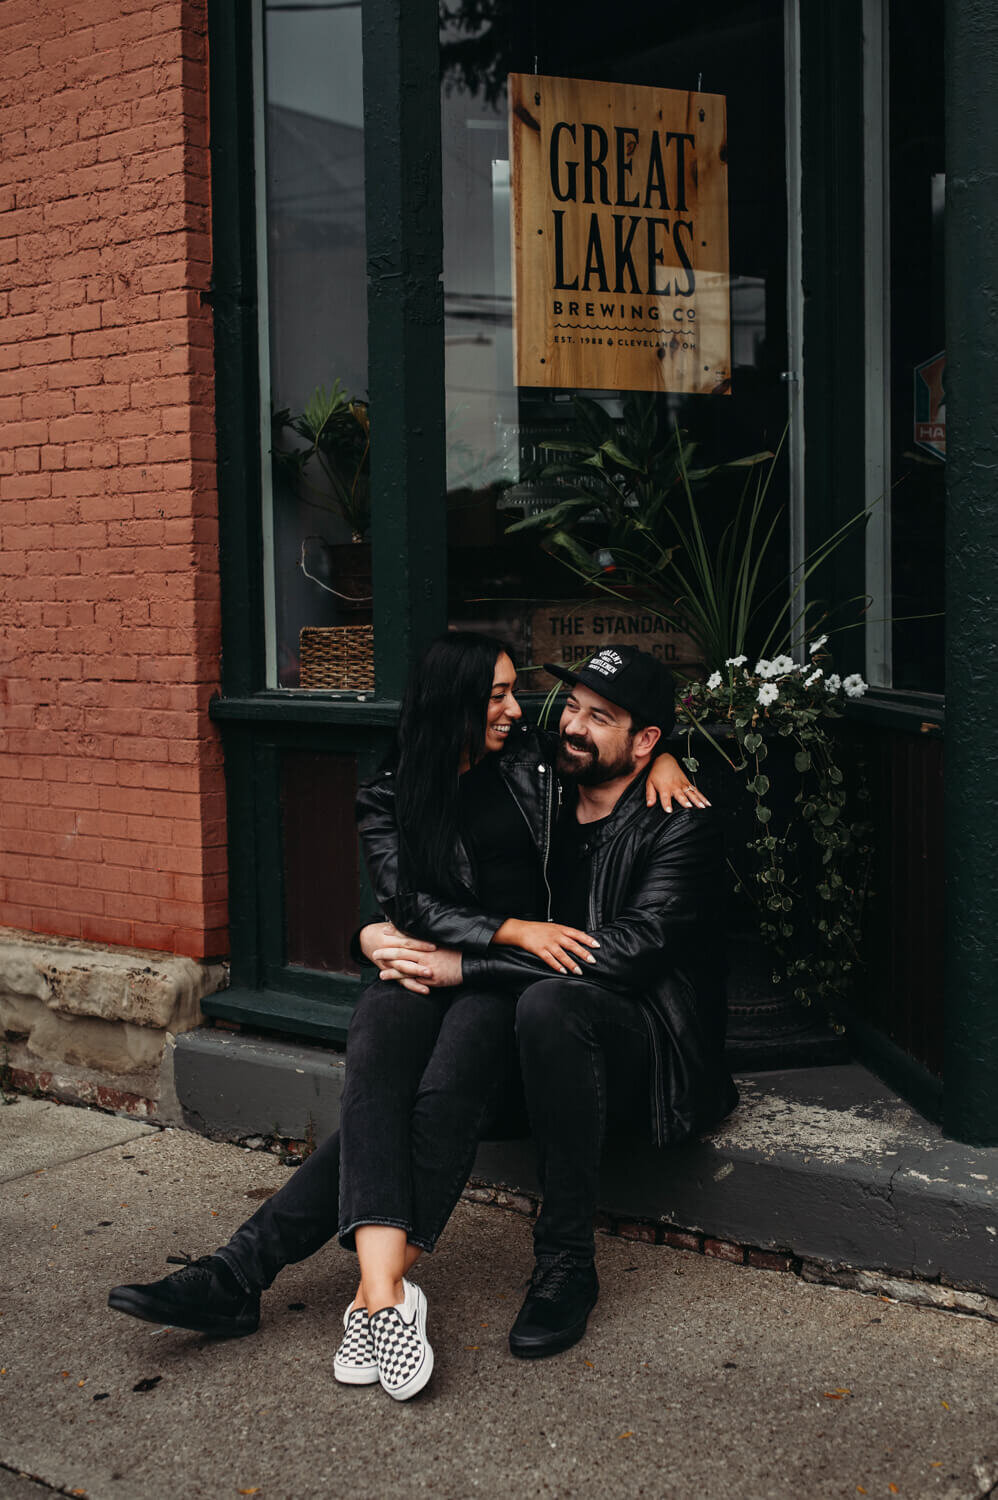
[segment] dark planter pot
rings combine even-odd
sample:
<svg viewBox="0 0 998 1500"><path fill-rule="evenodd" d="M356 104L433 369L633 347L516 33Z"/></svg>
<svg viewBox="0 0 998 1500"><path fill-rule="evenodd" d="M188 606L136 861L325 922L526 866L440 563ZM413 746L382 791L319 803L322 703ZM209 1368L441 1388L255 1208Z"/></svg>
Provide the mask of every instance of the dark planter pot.
<svg viewBox="0 0 998 1500"><path fill-rule="evenodd" d="M336 591L336 613L345 623L356 624L372 623L373 615L373 584L371 547L369 542L349 542L324 545L329 561L329 583Z"/></svg>
<svg viewBox="0 0 998 1500"><path fill-rule="evenodd" d="M727 1056L730 1067L740 1070L767 1070L841 1063L849 1057L845 1037L834 1033L820 1009L798 1002L785 984L773 985L774 956L759 932L757 912L747 897L734 892L734 876L729 876L728 949L729 954ZM696 782L720 815L724 828L726 857L737 870L746 866L745 843L760 833L752 796L745 791L745 774L735 774L709 743L694 735L693 752L700 764ZM767 756L761 768L772 782L767 801L773 812L773 826L784 826L791 817L801 778L793 765L794 742L775 734L766 734ZM728 728L710 725L710 733L725 747L734 740ZM816 878L816 870L808 871L806 859L802 879ZM801 840L802 853L809 853L806 840ZM685 753L685 738L675 754Z"/></svg>

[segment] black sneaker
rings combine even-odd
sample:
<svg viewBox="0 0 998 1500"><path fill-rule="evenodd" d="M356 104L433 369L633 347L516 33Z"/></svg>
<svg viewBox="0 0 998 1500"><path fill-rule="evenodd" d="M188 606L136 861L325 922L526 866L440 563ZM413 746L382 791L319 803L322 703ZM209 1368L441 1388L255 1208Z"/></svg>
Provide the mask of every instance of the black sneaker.
<svg viewBox="0 0 998 1500"><path fill-rule="evenodd" d="M189 1257L167 1256L167 1262L182 1265L182 1269L152 1283L119 1285L112 1289L108 1298L109 1307L143 1320L195 1331L215 1337L241 1337L254 1333L259 1325L260 1295L245 1291L223 1260L211 1255L194 1260Z"/></svg>
<svg viewBox="0 0 998 1500"><path fill-rule="evenodd" d="M594 1263L575 1260L567 1253L538 1261L533 1273L529 1291L509 1336L509 1346L513 1355L523 1358L540 1358L566 1350L580 1340L585 1333L588 1317L598 1298L599 1285Z"/></svg>

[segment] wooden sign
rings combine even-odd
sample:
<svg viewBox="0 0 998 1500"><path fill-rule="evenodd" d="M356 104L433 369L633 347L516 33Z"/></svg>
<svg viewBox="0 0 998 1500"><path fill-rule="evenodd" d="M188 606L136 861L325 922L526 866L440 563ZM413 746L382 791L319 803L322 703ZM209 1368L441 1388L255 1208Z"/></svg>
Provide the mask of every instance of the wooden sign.
<svg viewBox="0 0 998 1500"><path fill-rule="evenodd" d="M720 95L513 73L509 77L514 309L515 381L520 386L728 394L730 387L730 320L725 97Z"/></svg>
<svg viewBox="0 0 998 1500"><path fill-rule="evenodd" d="M603 647L625 644L657 657L678 672L700 663L700 652L681 621L665 621L634 604L609 599L581 604L555 602L535 608L532 615L531 661L538 666L547 661L570 667L585 661ZM554 685L555 679L545 672L531 672L523 680L529 687L545 690Z"/></svg>

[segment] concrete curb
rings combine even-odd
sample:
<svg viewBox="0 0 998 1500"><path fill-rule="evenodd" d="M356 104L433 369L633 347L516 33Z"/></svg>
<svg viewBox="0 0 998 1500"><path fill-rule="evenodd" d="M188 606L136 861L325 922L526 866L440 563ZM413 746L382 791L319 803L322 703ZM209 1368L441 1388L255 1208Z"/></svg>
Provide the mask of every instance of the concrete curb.
<svg viewBox="0 0 998 1500"><path fill-rule="evenodd" d="M601 1179L600 1209L615 1222L640 1224L818 1265L847 1274L866 1272L992 1297L998 1296L998 1148L971 1148L952 1142L859 1065L748 1075L738 1079L743 1101L718 1132L666 1153L633 1141L609 1144ZM207 1029L178 1036L175 1053L176 1087L186 1123L205 1134L232 1140L279 1134L301 1142L336 1128L344 1077L343 1056L326 1050ZM482 1144L473 1177L505 1193L537 1200L538 1185L529 1141Z"/></svg>
<svg viewBox="0 0 998 1500"><path fill-rule="evenodd" d="M669 1247L752 1268L794 1275L805 1281L875 1295L884 1300L974 1316L998 1323L998 1299L932 1282L906 1279L852 1267L835 1269L819 1261L722 1240L672 1225L642 1221L618 1221L601 1212L597 1220L597 1232L616 1238ZM465 1201L498 1208L530 1218L536 1217L541 1200L506 1191L474 1180L461 1196Z"/></svg>

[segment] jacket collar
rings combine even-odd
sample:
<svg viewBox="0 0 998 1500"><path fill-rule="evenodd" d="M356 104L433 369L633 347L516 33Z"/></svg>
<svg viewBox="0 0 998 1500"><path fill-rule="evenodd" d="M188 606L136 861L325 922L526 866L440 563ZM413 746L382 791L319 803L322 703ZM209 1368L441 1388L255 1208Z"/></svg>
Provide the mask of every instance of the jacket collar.
<svg viewBox="0 0 998 1500"><path fill-rule="evenodd" d="M623 792L611 812L600 823L596 836L597 841L601 843L614 838L646 811L645 796L647 770L634 779Z"/></svg>

